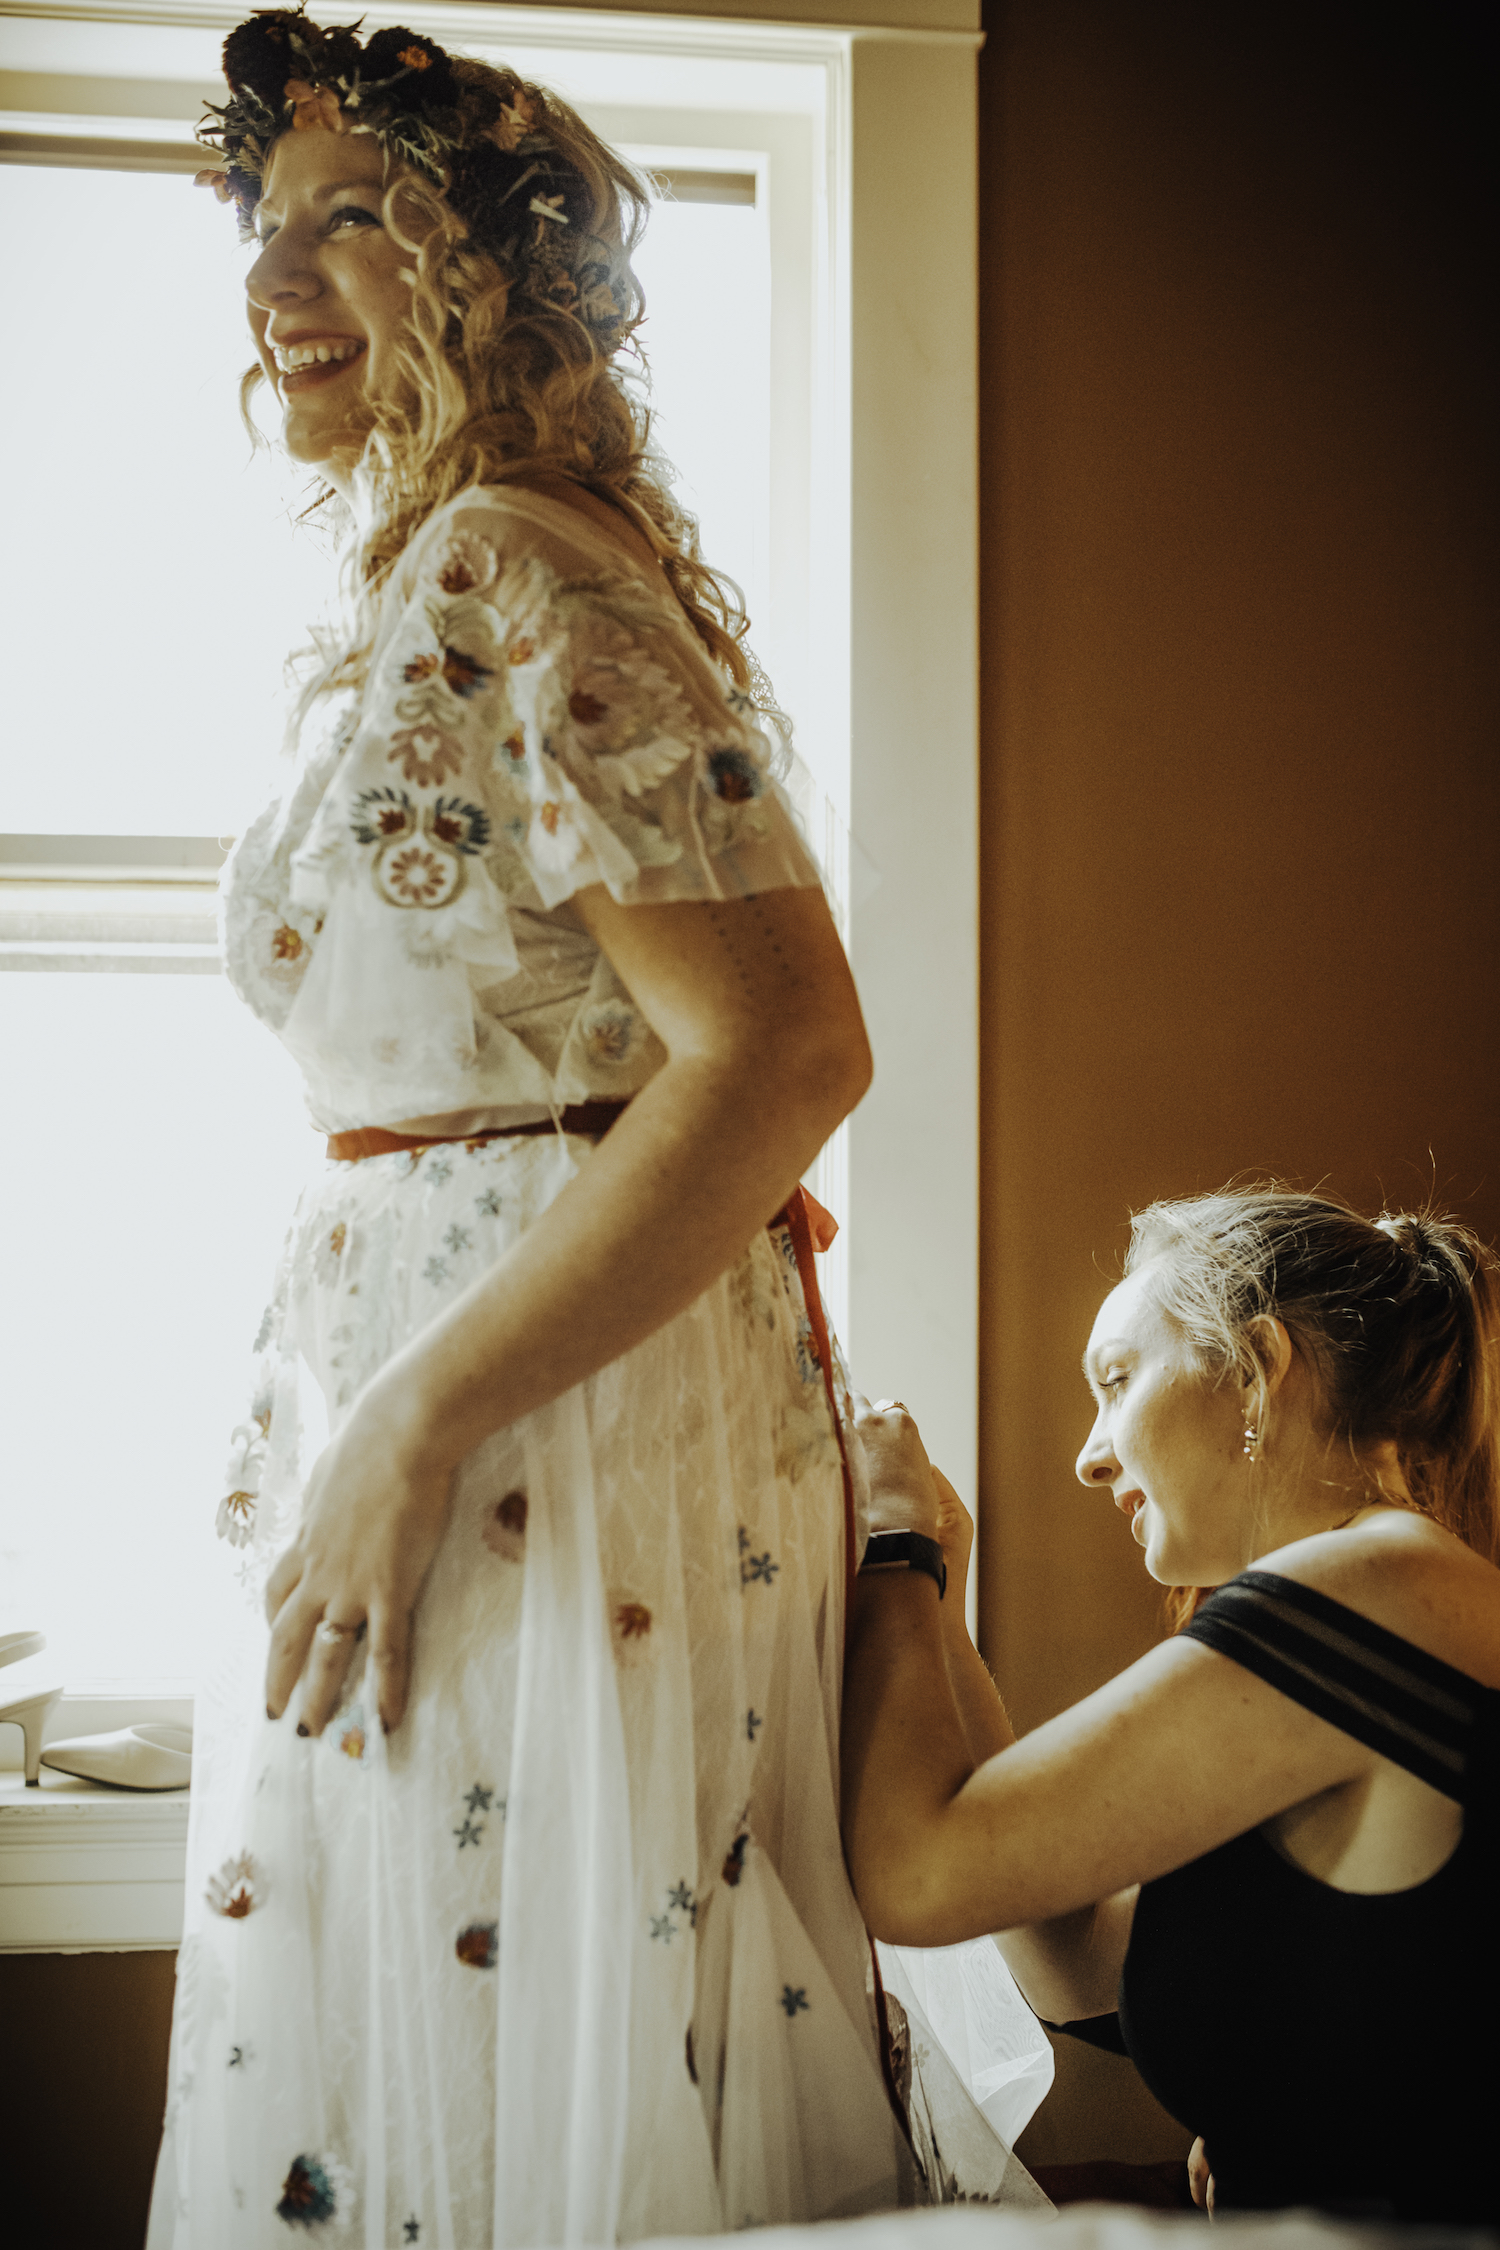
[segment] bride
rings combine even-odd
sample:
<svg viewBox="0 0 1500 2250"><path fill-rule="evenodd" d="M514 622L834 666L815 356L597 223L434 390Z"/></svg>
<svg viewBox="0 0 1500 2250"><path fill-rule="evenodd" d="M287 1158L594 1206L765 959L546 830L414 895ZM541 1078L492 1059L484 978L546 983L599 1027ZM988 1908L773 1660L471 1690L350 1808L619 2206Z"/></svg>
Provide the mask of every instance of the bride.
<svg viewBox="0 0 1500 2250"><path fill-rule="evenodd" d="M802 1171L868 1085L870 1060L851 978L813 866L774 780L775 709L743 643L744 620L670 496L621 363L643 309L630 262L645 203L630 171L555 97L406 30L322 31L300 14L261 13L230 35L213 183L257 245L247 285L260 376L279 400L285 448L344 498L349 626L300 697L285 788L240 842L225 878L224 957L236 992L295 1055L330 1161L300 1202L285 1247L218 1523L272 1629L252 1614L199 1708L188 1900L152 2250L283 2241L286 2230L438 2245L586 2243L850 2214L923 2197L882 2040L879 1984L839 1850L836 1753L846 1584L856 1535L845 1382L818 1303ZM332 1436L310 1462L301 1441L308 1389L321 1391Z"/></svg>

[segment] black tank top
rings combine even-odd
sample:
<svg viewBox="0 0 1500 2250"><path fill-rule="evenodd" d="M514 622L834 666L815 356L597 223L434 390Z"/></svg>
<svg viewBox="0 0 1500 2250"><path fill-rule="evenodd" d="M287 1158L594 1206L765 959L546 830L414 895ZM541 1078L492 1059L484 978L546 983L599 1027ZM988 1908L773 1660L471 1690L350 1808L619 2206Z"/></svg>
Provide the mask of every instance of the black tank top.
<svg viewBox="0 0 1500 2250"><path fill-rule="evenodd" d="M1213 1594L1185 1630L1463 1806L1463 1837L1445 1864L1422 1884L1377 1896L1338 1891L1293 1866L1255 1829L1141 1889L1119 1992L1121 2042L1163 2107L1206 2140L1219 2209L1272 2209L1301 2204L1362 2217L1493 2224L1500 2215L1500 2162L1496 2156L1497 2073L1486 2030L1500 2004L1500 1695L1322 1594L1274 1574L1249 1570ZM1110 2044L1104 2018L1084 2034Z"/></svg>

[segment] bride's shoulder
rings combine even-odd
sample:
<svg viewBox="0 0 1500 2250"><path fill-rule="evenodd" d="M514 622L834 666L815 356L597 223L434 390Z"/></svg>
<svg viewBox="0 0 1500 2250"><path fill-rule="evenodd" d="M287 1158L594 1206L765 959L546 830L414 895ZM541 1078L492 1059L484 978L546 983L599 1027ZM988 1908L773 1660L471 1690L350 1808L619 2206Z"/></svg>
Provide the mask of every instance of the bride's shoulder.
<svg viewBox="0 0 1500 2250"><path fill-rule="evenodd" d="M441 563L445 550L467 538L482 540L505 560L534 555L563 567L576 568L581 555L596 567L624 560L654 579L660 577L660 565L646 537L623 510L567 477L539 473L502 484L467 488L434 512L413 541L408 560L420 571ZM454 561L454 574L465 575L462 563Z"/></svg>

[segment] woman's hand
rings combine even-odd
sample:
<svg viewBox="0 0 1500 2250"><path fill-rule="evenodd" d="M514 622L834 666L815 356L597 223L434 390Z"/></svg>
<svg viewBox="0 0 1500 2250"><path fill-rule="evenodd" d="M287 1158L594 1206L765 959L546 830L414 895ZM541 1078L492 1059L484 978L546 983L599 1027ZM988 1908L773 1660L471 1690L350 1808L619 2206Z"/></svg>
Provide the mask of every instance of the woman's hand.
<svg viewBox="0 0 1500 2250"><path fill-rule="evenodd" d="M1204 2140L1200 2135L1195 2141L1188 2157L1188 2169L1190 2189L1194 2203L1200 2208L1205 2209L1210 2218L1214 2217L1215 2185Z"/></svg>
<svg viewBox="0 0 1500 2250"><path fill-rule="evenodd" d="M408 1697L413 1610L446 1525L453 1473L451 1465L434 1466L386 1391L376 1384L316 1462L309 1479L301 1528L270 1574L265 1602L272 1632L266 1677L267 1713L273 1719L283 1715L300 1677L302 1689L298 1734L319 1735L337 1707L360 1639L369 1631L369 1655L381 1722L388 1733L402 1721ZM352 1629L318 1632L319 1624Z"/></svg>
<svg viewBox="0 0 1500 2250"><path fill-rule="evenodd" d="M859 1393L854 1394L855 1428L866 1460L870 1485L870 1532L914 1531L938 1539L943 1512L938 1483L915 1422L902 1404L896 1401L870 1402Z"/></svg>

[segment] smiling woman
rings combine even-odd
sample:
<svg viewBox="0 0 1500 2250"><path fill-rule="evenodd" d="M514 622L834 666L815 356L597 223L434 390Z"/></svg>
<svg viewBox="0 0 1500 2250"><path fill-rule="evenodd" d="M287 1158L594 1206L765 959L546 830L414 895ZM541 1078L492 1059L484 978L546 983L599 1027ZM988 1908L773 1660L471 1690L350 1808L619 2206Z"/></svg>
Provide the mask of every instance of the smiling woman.
<svg viewBox="0 0 1500 2250"><path fill-rule="evenodd" d="M705 2230L878 2207L922 2192L888 2093L864 1932L839 1859L833 1784L845 1574L855 1529L843 1382L818 1299L802 1172L869 1079L863 1024L820 881L778 785L777 715L732 588L712 572L651 448L630 354L642 307L632 256L647 201L630 168L545 90L400 30L359 38L273 12L230 36L215 184L260 245L248 278L252 326L287 448L343 500L348 608L304 679L288 775L239 842L224 879L225 967L239 995L295 1059L331 1162L301 1196L265 1319L217 1519L224 1554L271 1625L248 1609L199 1716L186 1926L153 2250L272 2238L283 2223L525 2245ZM310 1459L303 1403L315 1386L332 1435Z"/></svg>
<svg viewBox="0 0 1500 2250"><path fill-rule="evenodd" d="M1197 2135L1196 2192L1224 2209L1312 2205L1352 2215L1494 2223L1500 2205L1487 2146L1489 2091L1464 2035L1471 2013L1500 2001L1500 1947L1492 1906L1500 1833L1500 1267L1465 1228L1430 1216L1363 1218L1323 1198L1266 1188L1155 1206L1137 1219L1126 1277L1105 1299L1084 1359L1096 1416L1077 1463L1081 1481L1114 1497L1159 1582L1211 1592L1180 1634L1084 1702L1017 1742L955 1610L943 1615L932 1580L905 1569L862 1581L852 1645L844 1733L845 1835L858 1893L877 1935L929 1946L994 1929L1020 1985L1054 2023L1131 2057L1162 2103ZM937 1537L962 1560L968 1519L899 1409L865 1416L875 1524Z"/></svg>

